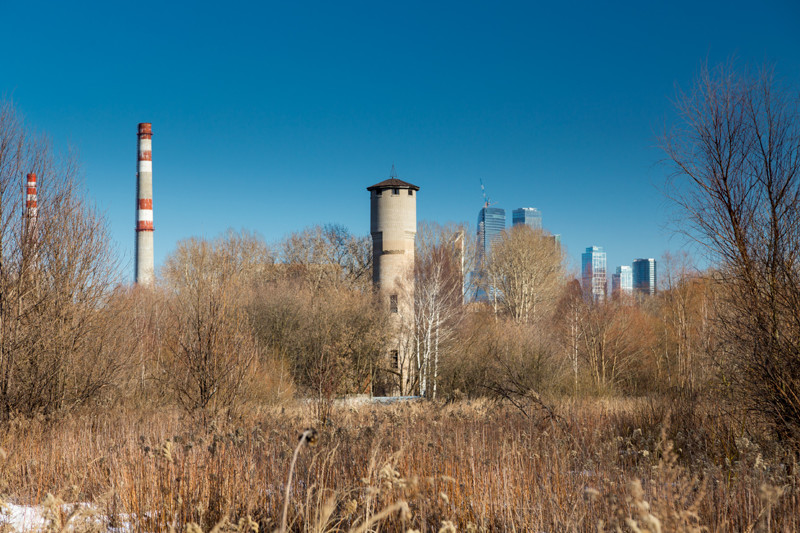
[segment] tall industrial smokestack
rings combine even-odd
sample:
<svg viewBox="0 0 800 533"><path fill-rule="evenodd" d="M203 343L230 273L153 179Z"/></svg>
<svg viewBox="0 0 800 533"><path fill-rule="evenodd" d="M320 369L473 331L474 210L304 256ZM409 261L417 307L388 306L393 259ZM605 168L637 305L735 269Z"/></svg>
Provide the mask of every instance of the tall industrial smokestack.
<svg viewBox="0 0 800 533"><path fill-rule="evenodd" d="M35 173L28 173L26 179L26 198L24 215L29 225L35 224L38 214L38 207L37 202L38 198L37 193L37 178Z"/></svg>
<svg viewBox="0 0 800 533"><path fill-rule="evenodd" d="M137 200L135 269L135 283L145 285L152 285L154 278L153 214L152 193L152 123L139 123L138 128L138 155L137 178Z"/></svg>
<svg viewBox="0 0 800 533"><path fill-rule="evenodd" d="M29 173L25 178L24 186L25 196L25 206L23 212L23 222L22 231L23 245L22 249L23 259L23 264L27 264L35 254L36 224L38 216L37 178L35 173Z"/></svg>

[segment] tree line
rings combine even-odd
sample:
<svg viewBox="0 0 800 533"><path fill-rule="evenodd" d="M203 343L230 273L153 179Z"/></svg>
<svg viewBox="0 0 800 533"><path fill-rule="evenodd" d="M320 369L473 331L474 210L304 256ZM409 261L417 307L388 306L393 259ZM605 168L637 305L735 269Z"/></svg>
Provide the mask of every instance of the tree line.
<svg viewBox="0 0 800 533"><path fill-rule="evenodd" d="M230 231L213 239L191 238L180 242L165 262L155 288L120 285L103 217L86 202L73 158L55 153L45 138L28 129L10 102L0 106L0 414L56 413L93 402L147 406L176 405L207 415L297 396L317 398L321 417L333 398L350 394L382 394L397 386L398 377L386 355L391 339L403 339L415 370L410 392L434 399L491 396L514 402L523 410L543 394L582 395L614 394L703 396L742 407L786 441L800 442L800 209L800 125L797 92L781 86L770 71L749 72L727 65L702 70L692 89L676 97L677 120L661 141L673 173L665 190L681 213L679 229L706 251L709 267L699 271L685 252L665 256L661 262L659 293L650 297L617 294L599 303L585 297L577 280L569 274L563 249L546 233L521 226L506 231L479 264L475 240L463 225L420 222L407 298L414 298L413 317L399 332L385 301L372 289L371 241L336 225L312 226L270 245L255 233ZM40 211L33 234L25 232L21 175L32 170L40 176ZM491 298L486 302L470 301L477 282Z"/></svg>

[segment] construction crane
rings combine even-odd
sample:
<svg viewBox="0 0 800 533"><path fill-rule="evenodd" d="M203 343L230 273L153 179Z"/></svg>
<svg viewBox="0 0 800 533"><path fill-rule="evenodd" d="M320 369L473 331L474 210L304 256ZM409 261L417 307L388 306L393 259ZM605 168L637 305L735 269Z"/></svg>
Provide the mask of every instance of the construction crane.
<svg viewBox="0 0 800 533"><path fill-rule="evenodd" d="M491 205L495 205L496 203L497 202L491 203L490 199L486 193L484 184L483 183L482 178L480 178L481 191L483 199L484 199L484 208L488 208Z"/></svg>

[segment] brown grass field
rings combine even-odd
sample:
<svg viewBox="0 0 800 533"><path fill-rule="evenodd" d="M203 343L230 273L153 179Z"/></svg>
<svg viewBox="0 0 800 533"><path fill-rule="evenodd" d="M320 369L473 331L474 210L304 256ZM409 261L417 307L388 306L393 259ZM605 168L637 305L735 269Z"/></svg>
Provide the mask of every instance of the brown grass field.
<svg viewBox="0 0 800 533"><path fill-rule="evenodd" d="M290 493L287 520L290 531L800 531L799 477L797 459L730 416L688 402L639 399L555 401L556 418L537 410L528 417L512 406L481 401L444 404L425 402L388 405L336 406L313 446L300 446ZM0 432L2 489L5 500L24 505L47 503L54 511L49 530L102 530L124 526L140 531L272 531L280 528L288 472L299 434L313 423L313 405L301 404L253 411L236 418L204 424L179 412L110 411L71 415L53 420L14 420ZM96 515L87 519L83 510L73 513L59 502L92 502Z"/></svg>

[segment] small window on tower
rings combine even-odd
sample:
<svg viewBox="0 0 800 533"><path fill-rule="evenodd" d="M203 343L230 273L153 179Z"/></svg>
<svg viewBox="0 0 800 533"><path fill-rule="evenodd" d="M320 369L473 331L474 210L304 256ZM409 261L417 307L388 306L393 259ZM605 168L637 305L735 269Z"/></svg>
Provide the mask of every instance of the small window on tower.
<svg viewBox="0 0 800 533"><path fill-rule="evenodd" d="M381 189L377 189L375 192L376 196L380 196L382 195L382 191Z"/></svg>
<svg viewBox="0 0 800 533"><path fill-rule="evenodd" d="M408 189L408 194L409 196L413 196L413 189Z"/></svg>
<svg viewBox="0 0 800 533"><path fill-rule="evenodd" d="M390 312L393 313L398 313L398 299L397 295L392 294L394 295L390 295Z"/></svg>
<svg viewBox="0 0 800 533"><path fill-rule="evenodd" d="M399 195L399 188L393 188L393 195Z"/></svg>
<svg viewBox="0 0 800 533"><path fill-rule="evenodd" d="M397 350L390 350L390 355L392 363L394 369L398 369L399 367L399 351Z"/></svg>

